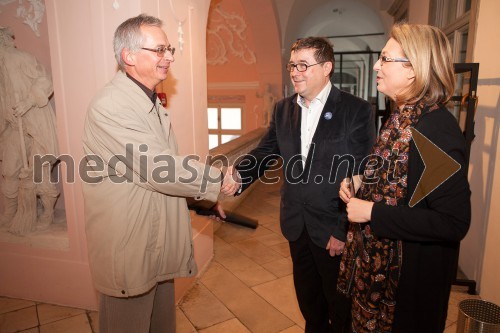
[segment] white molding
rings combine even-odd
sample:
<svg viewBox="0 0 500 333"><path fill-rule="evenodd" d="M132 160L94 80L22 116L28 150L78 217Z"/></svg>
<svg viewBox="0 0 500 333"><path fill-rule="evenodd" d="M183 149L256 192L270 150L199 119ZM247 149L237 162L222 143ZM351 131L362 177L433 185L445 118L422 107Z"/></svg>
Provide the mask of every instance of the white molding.
<svg viewBox="0 0 500 333"><path fill-rule="evenodd" d="M255 89L255 90L259 89L260 85L259 81L250 81L248 82L216 82L208 83L207 88L210 90L234 90Z"/></svg>
<svg viewBox="0 0 500 333"><path fill-rule="evenodd" d="M218 107L219 103L223 103L227 106L228 103L235 107L243 108L245 103L246 99L244 95L211 95L209 94L207 99L208 101L208 107Z"/></svg>

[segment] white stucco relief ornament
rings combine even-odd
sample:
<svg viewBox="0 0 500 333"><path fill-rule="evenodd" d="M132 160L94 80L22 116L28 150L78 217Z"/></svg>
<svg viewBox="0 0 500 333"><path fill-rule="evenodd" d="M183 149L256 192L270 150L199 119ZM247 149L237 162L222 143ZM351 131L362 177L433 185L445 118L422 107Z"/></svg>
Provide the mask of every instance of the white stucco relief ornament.
<svg viewBox="0 0 500 333"><path fill-rule="evenodd" d="M42 0L28 0L29 5L23 0L19 0L19 5L17 9L17 17L22 18L24 23L28 25L34 32L38 38L40 34L38 27L42 21L45 11L45 6Z"/></svg>
<svg viewBox="0 0 500 333"><path fill-rule="evenodd" d="M207 63L210 65L220 65L228 62L227 53L239 58L246 64L252 64L256 63L256 56L246 43L246 39L245 32L247 27L246 23L242 17L233 13L228 13L222 10L218 4L212 11L209 20L207 30Z"/></svg>

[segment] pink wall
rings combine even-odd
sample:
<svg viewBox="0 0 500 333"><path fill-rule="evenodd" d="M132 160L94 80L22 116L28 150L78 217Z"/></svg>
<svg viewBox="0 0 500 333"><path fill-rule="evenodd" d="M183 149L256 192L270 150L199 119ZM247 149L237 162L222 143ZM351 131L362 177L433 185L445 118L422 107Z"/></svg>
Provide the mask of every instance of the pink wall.
<svg viewBox="0 0 500 333"><path fill-rule="evenodd" d="M271 85L271 90L277 99L281 98L281 60L279 30L275 18L271 0L258 0L254 2L222 0L213 3L209 15L209 27L213 28L224 25L220 22L220 16L215 11L215 5L219 5L223 12L232 17L233 22L239 22L241 18L246 26L242 34L244 40L240 41L235 34L232 38L234 48L239 49L239 41L247 46L254 54L256 59L255 63L247 64L239 57L230 53L231 39L221 30L220 36L225 39L225 47L227 51L227 63L207 66L208 90L209 97L226 96L244 96L244 107L245 117L243 131L248 132L261 126L263 114L263 100L260 96L266 84ZM220 46L207 37L209 56L212 49L220 50Z"/></svg>

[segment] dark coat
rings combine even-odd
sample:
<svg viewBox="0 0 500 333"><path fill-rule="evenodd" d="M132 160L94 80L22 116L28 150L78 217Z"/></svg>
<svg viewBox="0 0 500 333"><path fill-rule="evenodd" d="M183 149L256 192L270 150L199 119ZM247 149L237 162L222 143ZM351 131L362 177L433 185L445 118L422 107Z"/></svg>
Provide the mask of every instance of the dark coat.
<svg viewBox="0 0 500 333"><path fill-rule="evenodd" d="M279 101L276 105L268 131L256 148L243 158L236 166L243 180L243 190L264 173L268 166L268 162L278 157L282 158L285 178L281 191L281 203L280 218L282 234L290 241L296 241L301 234L305 225L310 236L316 245L325 248L331 234L339 240L346 241L346 220L339 212L339 185L346 175L348 162L355 162L357 166L368 154L375 140L375 128L374 113L369 103L332 86L312 140L312 144L304 168L301 161L301 108L297 103L297 94ZM355 166L355 173L360 172Z"/></svg>
<svg viewBox="0 0 500 333"><path fill-rule="evenodd" d="M374 234L380 237L402 240L403 247L402 256L403 260L396 300L395 322L393 326L393 333L439 333L444 331L451 285L456 275L456 263L460 241L467 233L471 220L470 192L466 172L466 146L464 138L454 118L445 107L423 114L415 128L461 165L461 169L412 208L408 206L391 206L375 203L372 211L371 224ZM410 146L408 172L408 194L413 193L422 174L425 166L413 141Z"/></svg>

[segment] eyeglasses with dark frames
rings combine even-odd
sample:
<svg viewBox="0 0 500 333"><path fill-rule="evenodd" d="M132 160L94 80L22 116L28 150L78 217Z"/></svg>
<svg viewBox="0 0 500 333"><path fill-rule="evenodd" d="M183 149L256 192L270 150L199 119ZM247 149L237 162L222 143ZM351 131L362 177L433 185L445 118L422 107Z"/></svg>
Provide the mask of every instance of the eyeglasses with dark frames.
<svg viewBox="0 0 500 333"><path fill-rule="evenodd" d="M158 57L163 57L165 53L165 52L169 51L172 56L175 54L175 48L170 45L168 46L160 46L154 49L142 47L141 49L153 52L157 52L156 53Z"/></svg>
<svg viewBox="0 0 500 333"><path fill-rule="evenodd" d="M294 68L299 72L304 72L310 67L320 64L324 63L325 61L321 62L309 65L304 63L297 63L299 64L289 63L286 67L287 71L292 72Z"/></svg>
<svg viewBox="0 0 500 333"><path fill-rule="evenodd" d="M379 58L380 63L381 67L384 63L389 62L399 62L406 63L410 62L409 59L405 58L393 58L381 55Z"/></svg>

